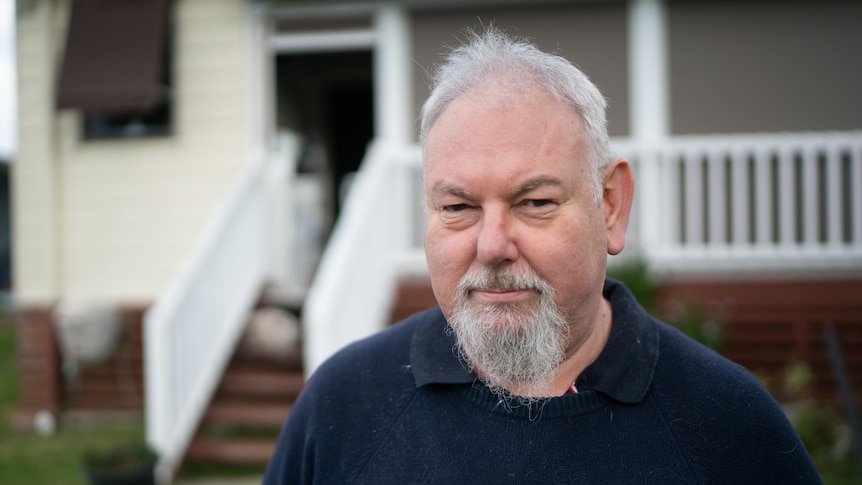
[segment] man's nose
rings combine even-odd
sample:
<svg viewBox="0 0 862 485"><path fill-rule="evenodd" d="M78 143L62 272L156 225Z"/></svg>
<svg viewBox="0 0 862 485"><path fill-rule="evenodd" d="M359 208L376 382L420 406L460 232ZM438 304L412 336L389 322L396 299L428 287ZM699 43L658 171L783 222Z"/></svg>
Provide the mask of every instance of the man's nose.
<svg viewBox="0 0 862 485"><path fill-rule="evenodd" d="M512 224L508 210L500 208L490 210L486 208L483 212L482 225L477 242L477 258L485 267L495 267L507 262L511 263L517 260L519 254L512 230Z"/></svg>

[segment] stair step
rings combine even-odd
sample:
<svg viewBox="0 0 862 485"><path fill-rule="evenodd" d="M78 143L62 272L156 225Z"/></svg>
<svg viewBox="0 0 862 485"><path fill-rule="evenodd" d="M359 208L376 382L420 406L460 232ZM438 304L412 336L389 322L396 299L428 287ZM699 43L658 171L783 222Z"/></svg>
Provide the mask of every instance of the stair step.
<svg viewBox="0 0 862 485"><path fill-rule="evenodd" d="M216 423L225 425L244 426L270 426L280 429L292 408L291 404L232 403L213 402L209 407L204 417L205 423Z"/></svg>
<svg viewBox="0 0 862 485"><path fill-rule="evenodd" d="M431 308L437 304L429 279L425 278L414 278L400 281L397 289L396 302L390 316L390 323L396 323L416 312Z"/></svg>
<svg viewBox="0 0 862 485"><path fill-rule="evenodd" d="M219 388L219 394L242 394L247 396L268 397L288 399L295 399L304 386L304 375L300 372L285 373L281 372L269 372L235 369L229 369L223 378Z"/></svg>
<svg viewBox="0 0 862 485"><path fill-rule="evenodd" d="M115 391L113 392L78 394L70 394L64 397L63 405L65 409L74 410L128 410L143 409L143 398L141 394L137 393L124 393Z"/></svg>
<svg viewBox="0 0 862 485"><path fill-rule="evenodd" d="M232 358L230 365L230 369L244 369L267 370L283 372L301 372L303 365L303 356L301 352L295 352L278 358L268 357L242 351L242 349L238 349Z"/></svg>
<svg viewBox="0 0 862 485"><path fill-rule="evenodd" d="M219 440L200 438L193 441L189 447L186 456L186 460L200 462L211 462L236 465L249 464L267 465L277 443L275 439L243 439Z"/></svg>

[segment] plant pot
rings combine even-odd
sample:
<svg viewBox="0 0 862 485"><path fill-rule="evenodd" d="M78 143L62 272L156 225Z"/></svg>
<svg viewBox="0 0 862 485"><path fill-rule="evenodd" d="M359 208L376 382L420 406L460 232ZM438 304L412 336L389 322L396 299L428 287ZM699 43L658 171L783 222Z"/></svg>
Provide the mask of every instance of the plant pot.
<svg viewBox="0 0 862 485"><path fill-rule="evenodd" d="M149 461L138 464L121 468L109 469L98 469L87 467L83 469L88 482L92 485L155 485L154 471L155 465L155 461Z"/></svg>
<svg viewBox="0 0 862 485"><path fill-rule="evenodd" d="M155 485L155 475L156 455L149 448L142 444L128 444L116 446L106 450L91 452L86 455L83 464L83 473L91 485Z"/></svg>

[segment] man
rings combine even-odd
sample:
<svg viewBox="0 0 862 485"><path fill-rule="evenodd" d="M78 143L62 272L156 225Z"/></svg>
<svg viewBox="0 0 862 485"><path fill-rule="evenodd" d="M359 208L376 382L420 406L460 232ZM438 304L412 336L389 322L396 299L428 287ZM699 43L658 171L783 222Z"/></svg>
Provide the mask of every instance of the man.
<svg viewBox="0 0 862 485"><path fill-rule="evenodd" d="M422 110L427 259L433 289L439 305L341 351L316 371L290 414L267 472L265 483L818 483L811 459L776 403L749 373L650 317L620 283L605 281L606 255L622 251L634 187L629 163L609 157L604 98L586 76L565 60L491 29L451 53L437 73L435 87Z"/></svg>

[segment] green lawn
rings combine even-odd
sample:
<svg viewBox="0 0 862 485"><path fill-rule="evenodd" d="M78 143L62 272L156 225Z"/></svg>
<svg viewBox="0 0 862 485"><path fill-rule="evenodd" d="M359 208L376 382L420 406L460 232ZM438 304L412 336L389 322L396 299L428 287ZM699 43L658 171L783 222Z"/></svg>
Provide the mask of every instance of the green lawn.
<svg viewBox="0 0 862 485"><path fill-rule="evenodd" d="M9 432L0 437L0 480L4 485L73 484L86 484L81 467L83 454L88 450L95 448L101 449L117 443L123 443L138 439L143 435L141 426L106 427L102 426L97 429L77 430L61 430L52 437L41 437L30 434L17 434Z"/></svg>
<svg viewBox="0 0 862 485"><path fill-rule="evenodd" d="M8 315L1 315L0 320L0 482L4 485L41 485L86 484L81 468L82 458L86 451L106 448L118 443L126 443L144 438L141 420L85 427L77 426L62 426L54 436L43 437L30 433L21 433L11 429L9 421L17 403L18 379L16 368L17 337L14 326L10 324Z"/></svg>

